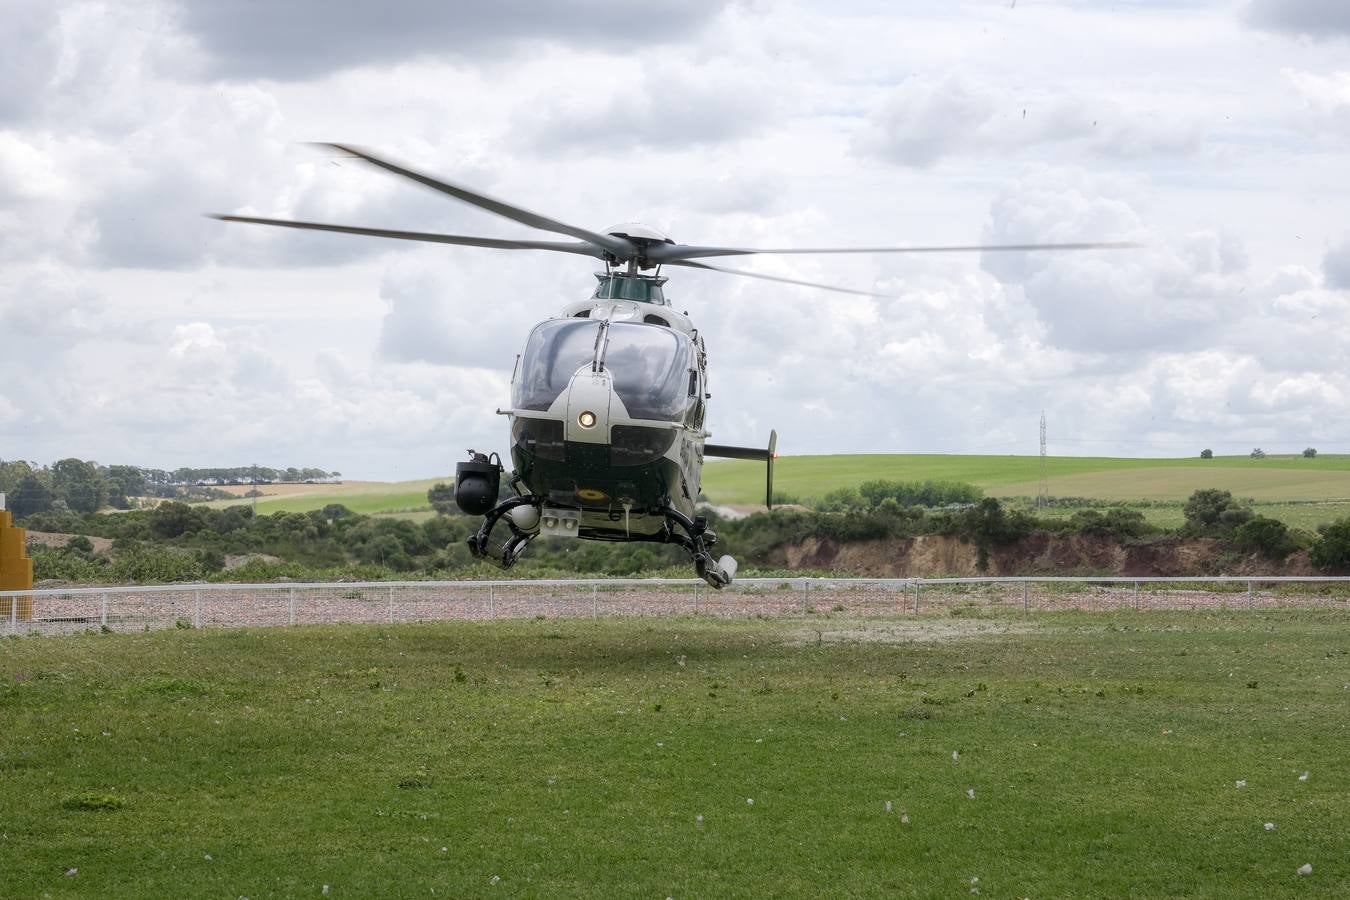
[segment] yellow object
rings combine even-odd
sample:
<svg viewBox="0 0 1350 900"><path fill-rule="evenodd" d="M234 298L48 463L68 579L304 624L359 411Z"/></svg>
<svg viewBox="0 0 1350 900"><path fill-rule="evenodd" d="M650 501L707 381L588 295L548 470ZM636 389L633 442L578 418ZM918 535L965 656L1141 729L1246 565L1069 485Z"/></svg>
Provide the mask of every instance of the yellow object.
<svg viewBox="0 0 1350 900"><path fill-rule="evenodd" d="M0 591L13 591L33 588L33 565L26 553L25 530L12 524L12 517L10 511L0 510ZM18 620L29 621L32 615L32 597L0 597L0 630L6 621Z"/></svg>

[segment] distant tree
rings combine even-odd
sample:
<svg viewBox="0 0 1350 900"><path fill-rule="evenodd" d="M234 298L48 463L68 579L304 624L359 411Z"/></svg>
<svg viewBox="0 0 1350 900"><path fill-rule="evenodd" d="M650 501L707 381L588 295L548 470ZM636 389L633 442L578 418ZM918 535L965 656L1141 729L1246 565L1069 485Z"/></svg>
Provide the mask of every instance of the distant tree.
<svg viewBox="0 0 1350 900"><path fill-rule="evenodd" d="M1214 455L1212 449L1206 448L1201 451L1200 456L1201 459L1212 459Z"/></svg>
<svg viewBox="0 0 1350 900"><path fill-rule="evenodd" d="M427 491L428 501L438 515L452 515L456 513L457 509L454 498L454 484L438 483Z"/></svg>
<svg viewBox="0 0 1350 900"><path fill-rule="evenodd" d="M1261 448L1257 447L1251 451L1250 456L1253 459L1264 459L1266 455L1265 453Z"/></svg>
<svg viewBox="0 0 1350 900"><path fill-rule="evenodd" d="M107 503L107 487L101 472L95 464L74 458L66 458L53 463L51 467L52 489L55 495L66 502L70 509L80 512L95 512Z"/></svg>
<svg viewBox="0 0 1350 900"><path fill-rule="evenodd" d="M1316 457L1317 453L1316 449L1311 447L1307 447L1302 453L1303 457L1311 459Z"/></svg>
<svg viewBox="0 0 1350 900"><path fill-rule="evenodd" d="M17 519L22 519L34 514L50 511L54 498L52 491L34 474L30 472L19 479L7 501L8 507Z"/></svg>

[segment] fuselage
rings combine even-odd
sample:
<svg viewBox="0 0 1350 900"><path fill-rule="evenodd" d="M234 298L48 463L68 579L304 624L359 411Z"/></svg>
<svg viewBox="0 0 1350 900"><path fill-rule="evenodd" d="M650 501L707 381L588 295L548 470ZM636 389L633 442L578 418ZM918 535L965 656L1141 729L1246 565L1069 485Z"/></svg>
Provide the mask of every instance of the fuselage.
<svg viewBox="0 0 1350 900"><path fill-rule="evenodd" d="M593 297L567 306L560 317L541 322L532 330L513 372L511 409L511 458L516 472L532 494L542 497L547 509L576 511L579 537L624 540L656 534L666 527L662 509L669 507L691 517L700 490L707 391L706 358L703 341L689 319L668 306L661 291L662 278L630 274L603 274Z"/></svg>

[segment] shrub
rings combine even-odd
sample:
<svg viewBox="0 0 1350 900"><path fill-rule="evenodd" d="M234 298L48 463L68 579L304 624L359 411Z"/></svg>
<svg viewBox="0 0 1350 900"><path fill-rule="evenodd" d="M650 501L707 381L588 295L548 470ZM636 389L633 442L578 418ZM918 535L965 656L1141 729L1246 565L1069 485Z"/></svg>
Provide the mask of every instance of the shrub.
<svg viewBox="0 0 1350 900"><path fill-rule="evenodd" d="M1315 458L1317 454L1317 450L1311 447L1307 447L1302 453L1303 458Z"/></svg>
<svg viewBox="0 0 1350 900"><path fill-rule="evenodd" d="M1321 539L1311 547L1309 556L1312 564L1320 570L1328 572L1343 572L1350 569L1350 517L1338 521L1322 530Z"/></svg>
<svg viewBox="0 0 1350 900"><path fill-rule="evenodd" d="M1272 560L1282 560L1298 546L1284 522L1262 516L1255 516L1233 530L1233 541L1245 551L1258 553Z"/></svg>
<svg viewBox="0 0 1350 900"><path fill-rule="evenodd" d="M1187 501L1183 510L1188 530L1194 533L1214 530L1223 527L1236 527L1251 517L1250 511L1245 510L1233 497L1230 491L1214 489L1202 489L1194 492ZM1225 521L1225 513L1231 513Z"/></svg>
<svg viewBox="0 0 1350 900"><path fill-rule="evenodd" d="M1202 459L1212 459L1214 455L1212 450L1208 448L1201 450L1200 457Z"/></svg>

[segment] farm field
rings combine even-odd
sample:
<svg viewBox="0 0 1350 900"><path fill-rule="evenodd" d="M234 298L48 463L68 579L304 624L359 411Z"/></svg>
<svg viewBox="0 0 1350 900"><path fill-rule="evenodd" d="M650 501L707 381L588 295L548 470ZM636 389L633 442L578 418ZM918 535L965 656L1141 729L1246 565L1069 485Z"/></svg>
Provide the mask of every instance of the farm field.
<svg viewBox="0 0 1350 900"><path fill-rule="evenodd" d="M452 475L438 478L393 482L348 482L338 485L263 485L259 487L268 495L257 498L257 508L260 515L278 512L303 512L320 509L329 504L339 503L358 513L374 515L389 513L431 512L426 492L438 482L453 482ZM242 496L250 487L233 488L240 493L239 499L211 501L203 505L214 508L253 503L253 499Z"/></svg>
<svg viewBox="0 0 1350 900"><path fill-rule="evenodd" d="M1216 487L1253 500L1256 511L1306 529L1350 515L1350 456L1325 455L1310 460L1299 457L1269 457L1261 461L1243 457L1220 457L1213 460L1051 457L1048 462L1050 491L1053 496L1098 499L1105 505L1118 501L1149 500L1162 505L1140 508L1150 522L1171 528L1181 524L1184 500L1197 488ZM910 454L894 455L790 456L776 462L775 490L802 501L818 500L831 490L877 479L900 481L948 480L973 482L994 497L1034 497L1038 490L1039 457ZM258 513L310 511L337 502L366 515L394 515L420 522L432 515L425 493L434 483L452 480L451 476L400 482L349 482L339 485L262 485L269 496L258 498ZM721 460L709 463L704 469L704 494L716 504L752 506L763 503L764 467L754 462ZM241 496L238 500L212 502L206 505L219 507L253 502ZM1049 515L1071 515L1072 509L1050 510Z"/></svg>
<svg viewBox="0 0 1350 900"><path fill-rule="evenodd" d="M1181 506L1192 492L1203 487L1230 490L1236 497L1254 499L1256 511L1308 529L1350 514L1350 455L1323 455L1312 459L1284 456L1255 460L1245 457L1158 459L1079 457L1050 457L1047 462L1050 495L1060 497L1079 497L1100 500L1105 506L1114 501L1144 500L1173 502L1177 505L1140 509L1153 523L1175 527L1183 522ZM1039 456L901 455L787 456L776 461L775 492L806 502L819 499L834 488L855 487L872 478L899 481L947 480L973 483L995 497L1035 497L1041 470ZM764 466L748 461L718 461L704 467L703 493L716 504L749 505L763 504Z"/></svg>
<svg viewBox="0 0 1350 900"><path fill-rule="evenodd" d="M13 896L320 896L481 896L917 896L982 894L986 896L1344 896L1350 892L1350 767L1345 754L1350 628L1341 610L1058 614L1002 619L944 615L866 621L820 616L780 620L557 620L367 627L332 627L9 639L0 645L0 765L7 789L0 793L0 869Z"/></svg>

